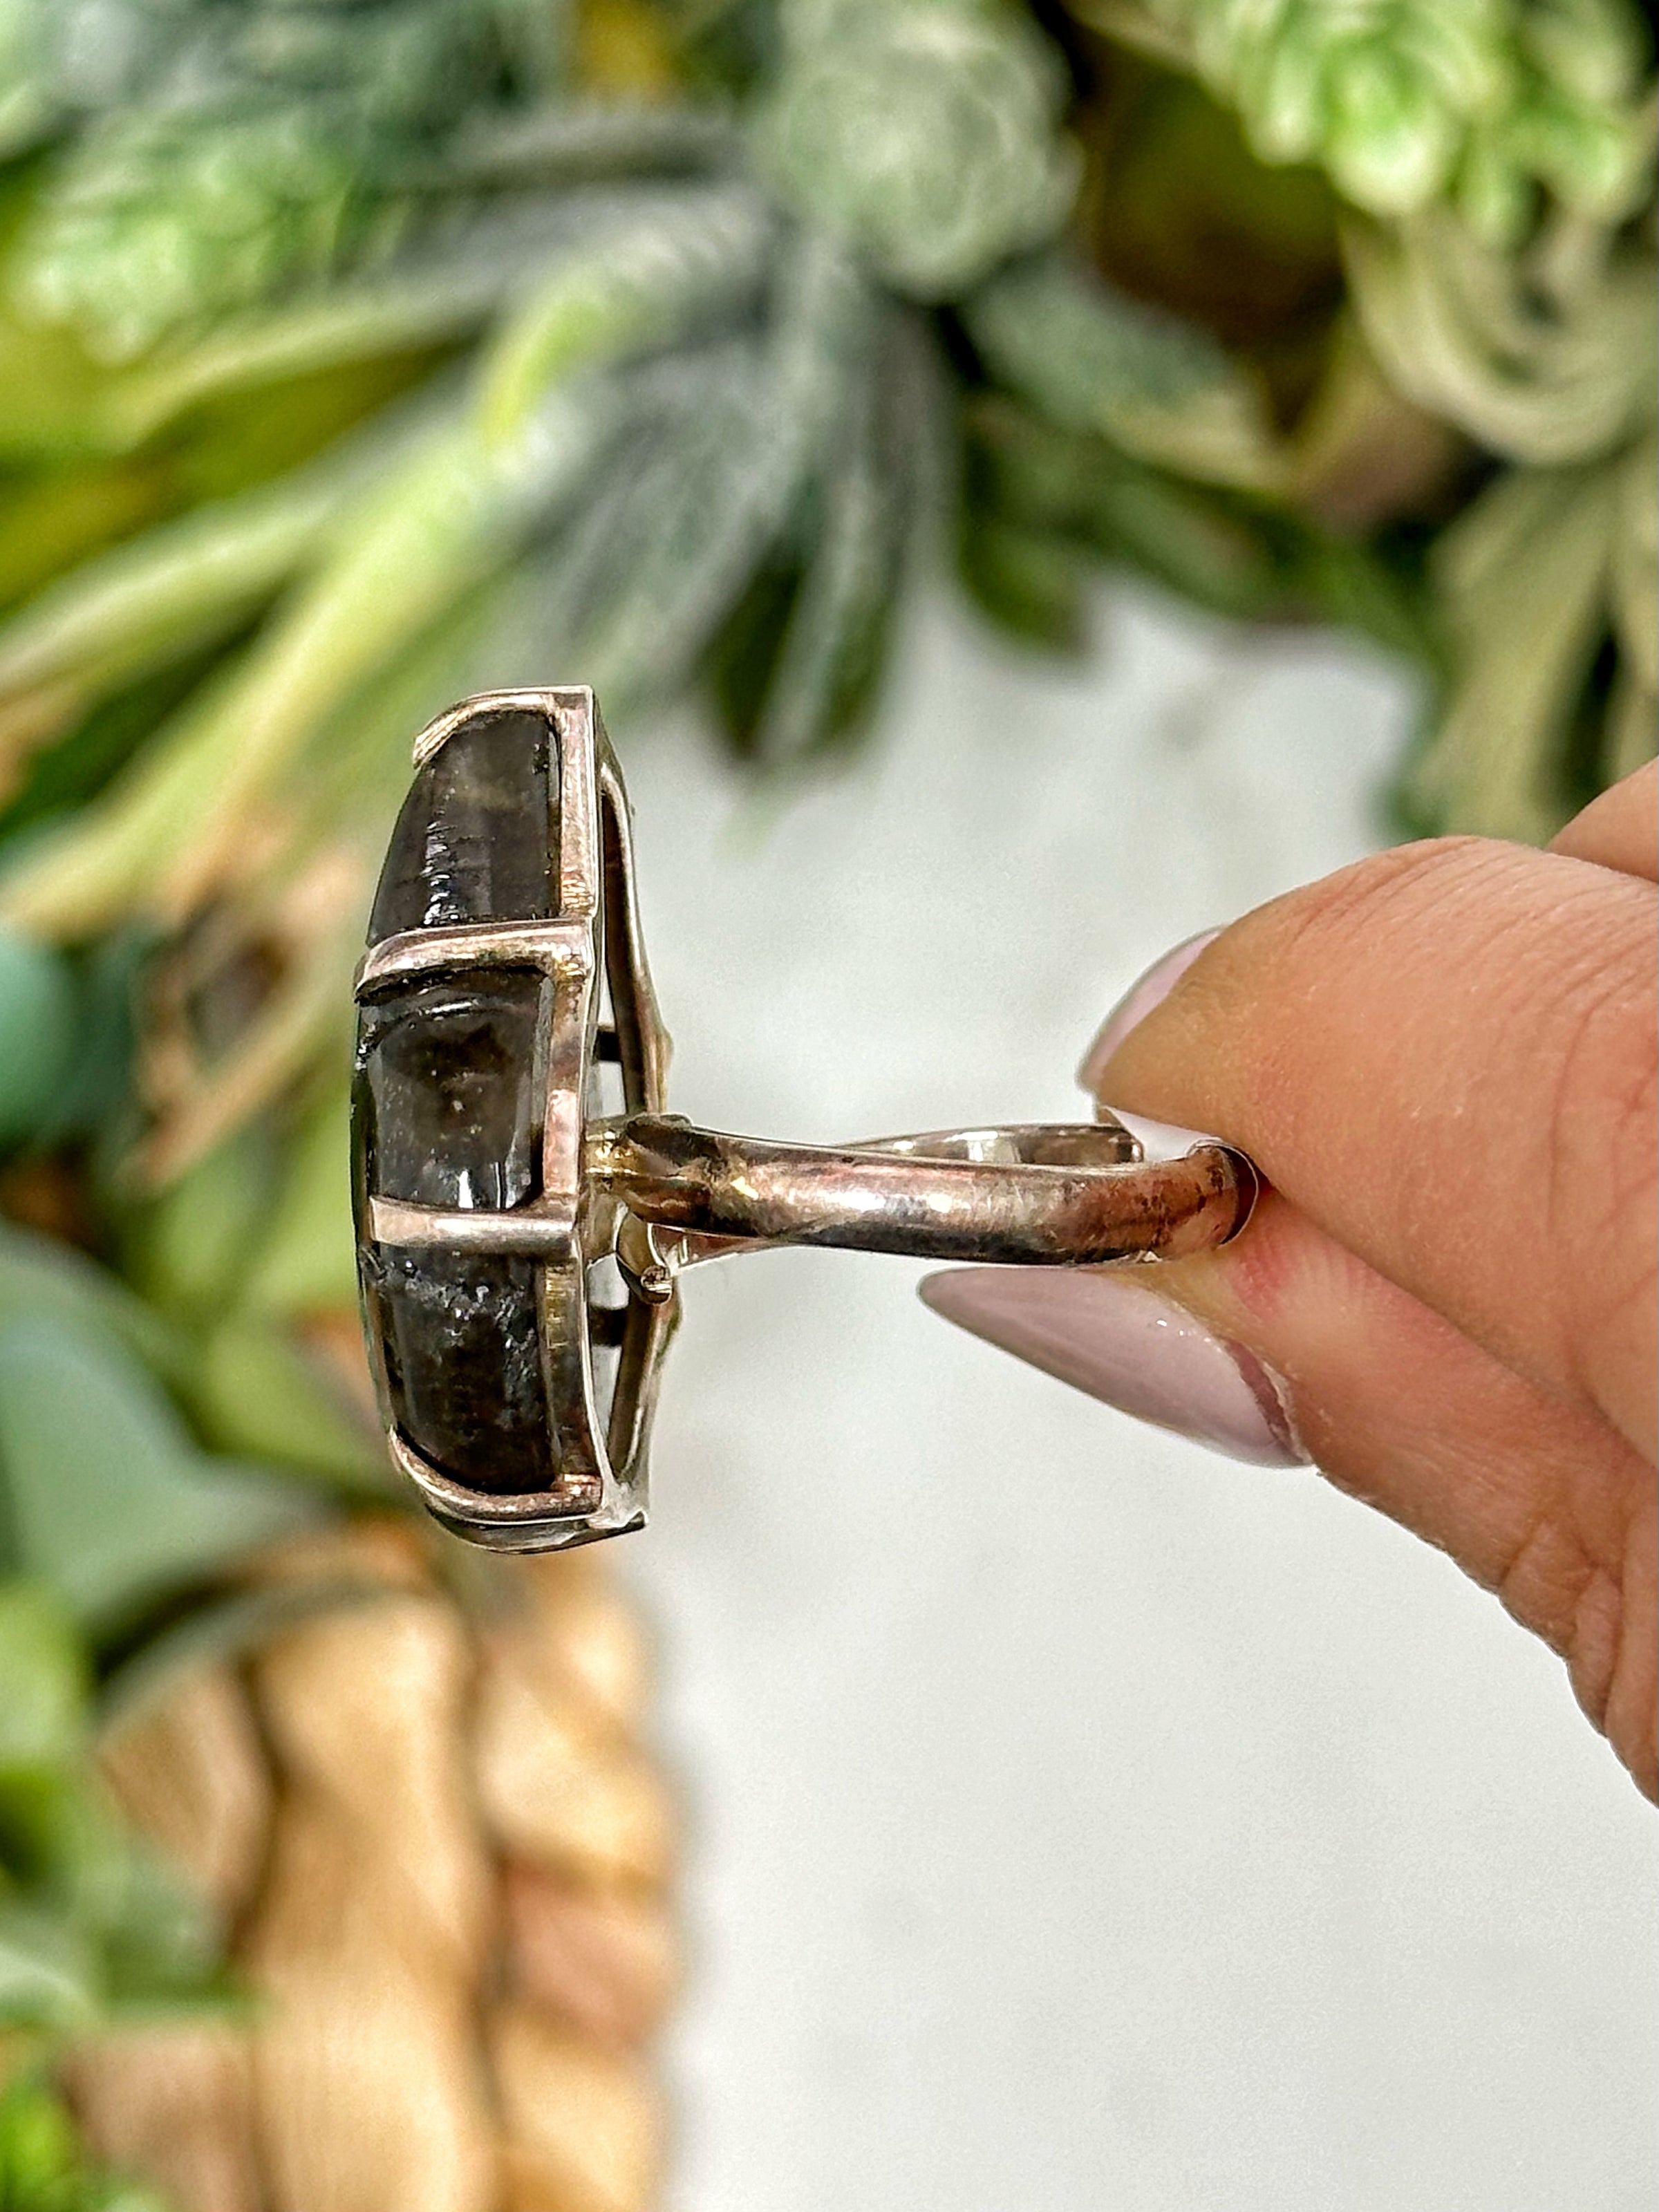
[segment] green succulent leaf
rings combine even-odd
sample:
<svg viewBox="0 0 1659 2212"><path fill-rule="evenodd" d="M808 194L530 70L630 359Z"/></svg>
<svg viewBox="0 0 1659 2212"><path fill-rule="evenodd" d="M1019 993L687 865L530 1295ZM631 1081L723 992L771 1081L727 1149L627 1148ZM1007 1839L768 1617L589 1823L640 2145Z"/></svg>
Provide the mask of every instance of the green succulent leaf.
<svg viewBox="0 0 1659 2212"><path fill-rule="evenodd" d="M641 378L633 390L629 434L618 441L606 478L527 568L507 604L491 652L528 676L556 639L556 651L586 670L623 714L637 710L672 686L739 585L787 501L794 471L762 428L765 377L758 348L751 343L716 346Z"/></svg>
<svg viewBox="0 0 1659 2212"><path fill-rule="evenodd" d="M58 111L53 69L53 40L45 0L0 0L0 160L28 148L48 131Z"/></svg>
<svg viewBox="0 0 1659 2212"><path fill-rule="evenodd" d="M1400 391L1498 454L1547 467L1592 458L1644 431L1655 416L1656 339L1652 307L1657 266L1651 248L1635 242L1577 258L1565 285L1558 285L1546 257L1511 258L1483 245L1447 210L1436 209L1408 222L1383 226L1352 222L1344 232L1345 253L1358 319L1380 364Z"/></svg>
<svg viewBox="0 0 1659 2212"><path fill-rule="evenodd" d="M0 1334L22 1321L42 1320L69 1330L112 1338L147 1366L167 1376L178 1374L185 1357L183 1340L113 1273L61 1242L0 1218Z"/></svg>
<svg viewBox="0 0 1659 2212"><path fill-rule="evenodd" d="M219 1961L219 1931L209 1909L153 1850L126 1831L88 1772L69 1782L90 1845L79 1862L34 1881L29 1891L0 1894L0 2028L27 2028L53 2037L222 2008L236 2001Z"/></svg>
<svg viewBox="0 0 1659 2212"><path fill-rule="evenodd" d="M192 699L131 773L64 838L22 861L4 891L4 907L24 925L64 935L106 927L155 902L189 906L222 868L246 817L351 696L407 652L481 582L507 568L536 531L570 507L626 423L627 393L617 380L598 373L727 311L758 283L768 234L752 202L726 195L687 206L670 226L654 217L607 233L554 264L482 352L472 393L382 468L325 543L304 581L247 653Z"/></svg>
<svg viewBox="0 0 1659 2212"><path fill-rule="evenodd" d="M271 1202L276 1150L269 1130L245 1130L210 1151L136 1210L123 1245L124 1269L142 1296L158 1310L191 1332L220 1322L240 1304L244 1277L257 1252L259 1234Z"/></svg>
<svg viewBox="0 0 1659 2212"><path fill-rule="evenodd" d="M99 1173L131 1134L137 988L150 946L142 932L125 932L76 950L70 955L75 991L72 1048L46 1110L38 1117L32 1133L33 1145L44 1152L55 1146L84 1145ZM129 1315L127 1332L137 1343L154 1319L139 1307ZM157 1346L158 1362L167 1357Z"/></svg>
<svg viewBox="0 0 1659 2212"><path fill-rule="evenodd" d="M8 258L0 263L0 458L11 466L101 453L108 448L100 412L113 380L111 369L94 359L74 331L40 322L9 295Z"/></svg>
<svg viewBox="0 0 1659 2212"><path fill-rule="evenodd" d="M58 1764L79 1753L84 1740L84 1709L90 1681L83 1650L63 1606L44 1586L21 1580L0 1583L0 1771Z"/></svg>
<svg viewBox="0 0 1659 2212"><path fill-rule="evenodd" d="M341 9L262 6L202 12L196 36L185 29L169 69L125 73L124 96L96 101L106 111L80 132L33 223L21 274L26 296L46 317L73 322L110 358L129 358L169 334L354 267L384 260L416 210L400 179L458 103L483 93L499 61L483 0L379 0L379 3ZM66 72L76 48L72 36L56 46L63 105L76 104Z"/></svg>
<svg viewBox="0 0 1659 2212"><path fill-rule="evenodd" d="M690 179L740 169L744 143L734 116L721 102L665 107L574 97L525 110L487 111L464 125L443 149L442 173L445 180L502 189L562 187L608 179Z"/></svg>
<svg viewBox="0 0 1659 2212"><path fill-rule="evenodd" d="M782 0L783 63L752 124L759 166L805 219L859 250L884 280L915 298L939 299L977 282L1005 258L1054 235L1068 215L1079 174L1077 151L1055 130L1065 86L1054 52L1018 12L994 0Z"/></svg>
<svg viewBox="0 0 1659 2212"><path fill-rule="evenodd" d="M1069 654L1083 652L1089 637L1088 572L1084 551L1075 540L1056 532L1024 527L995 514L969 508L963 521L957 561L963 582L975 604L1000 628L1030 643Z"/></svg>
<svg viewBox="0 0 1659 2212"><path fill-rule="evenodd" d="M348 449L270 486L203 507L97 556L57 580L0 629L0 696L16 707L33 698L52 702L60 720L79 704L219 639L276 593L364 483L368 457ZM386 451L384 436L374 441L377 460Z"/></svg>
<svg viewBox="0 0 1659 2212"><path fill-rule="evenodd" d="M666 238L706 235L737 205L739 219L761 212L753 195L724 187L617 187L494 205L416 240L381 270L310 289L294 300L246 313L223 316L198 338L167 348L124 372L102 397L109 437L122 446L139 443L202 404L346 365L442 346L470 337L540 283L611 235L620 241L659 227Z"/></svg>
<svg viewBox="0 0 1659 2212"><path fill-rule="evenodd" d="M1134 454L1202 479L1266 489L1279 481L1285 471L1260 386L1206 332L1116 291L1066 256L1054 253L1015 264L968 296L959 309L965 326L998 383L1027 400L1048 419L1065 428L1103 434Z"/></svg>
<svg viewBox="0 0 1659 2212"><path fill-rule="evenodd" d="M103 2027L223 2006L234 1998L220 1963L220 1930L206 1904L118 1814L92 1762L88 1653L73 1618L73 1598L46 1576L0 1582L0 2027L50 2040ZM27 2129L8 2145L4 2130L18 2115L0 2103L0 2206L21 2201L4 2192L28 2167ZM325 1602L323 1592L253 1593L241 1602L259 1605L267 1596ZM141 1457L136 1467L139 1504L157 1503ZM8 1540L19 1534L15 1491L4 1492ZM154 1677L154 1652L118 1671L123 1681L148 1664ZM19 1328L0 1331L0 1367ZM112 1439L117 1450L134 1442L131 1422ZM199 1661L206 1648L194 1626L190 1656ZM15 1373L0 1377L9 1415ZM16 1464L8 1458L0 1473L9 1481Z"/></svg>
<svg viewBox="0 0 1659 2212"><path fill-rule="evenodd" d="M384 1502L392 1493L383 1440L362 1416L349 1407L284 1325L268 1316L235 1314L204 1336L189 1388L190 1408L204 1438L220 1451L280 1467L295 1478L313 1480L333 1492L360 1500Z"/></svg>
<svg viewBox="0 0 1659 2212"><path fill-rule="evenodd" d="M583 237L580 248L556 256L495 337L482 363L477 405L481 431L491 444L517 438L556 386L589 364L621 360L706 331L753 299L765 272L772 228L763 205L749 192L713 189L682 196L678 204L651 203Z"/></svg>
<svg viewBox="0 0 1659 2212"><path fill-rule="evenodd" d="M1610 574L1610 592L1614 626L1634 681L1649 696L1659 690L1659 635L1651 616L1659 594L1659 439L1652 435L1633 446L1624 461ZM1650 756L1654 734L1650 728L1647 747L1637 756L1638 762Z"/></svg>
<svg viewBox="0 0 1659 2212"><path fill-rule="evenodd" d="M0 2202L11 2212L69 2212L68 2191L75 2181L79 2148L65 2107L39 2082L21 2077L0 2089Z"/></svg>
<svg viewBox="0 0 1659 2212"><path fill-rule="evenodd" d="M136 356L165 334L330 273L365 246L358 167L350 142L307 110L284 106L226 117L210 135L189 112L144 111L116 118L87 143L43 216L21 274L26 300L44 319L75 324L113 361Z"/></svg>
<svg viewBox="0 0 1659 2212"><path fill-rule="evenodd" d="M852 381L830 449L834 459L816 477L802 516L787 610L763 626L745 704L733 684L729 652L723 691L730 729L740 749L771 769L793 765L848 741L872 710L902 597L905 568L916 539L937 434L932 364L908 317L885 313L867 348L865 374Z"/></svg>
<svg viewBox="0 0 1659 2212"><path fill-rule="evenodd" d="M60 2099L40 2080L21 2073L0 2089L0 2204L6 2212L167 2212L160 2197L143 2185L96 2168L86 2161L68 2110Z"/></svg>
<svg viewBox="0 0 1659 2212"><path fill-rule="evenodd" d="M239 1996L220 1963L220 1933L215 1916L197 1892L143 1838L123 1832L119 1887L112 1885L100 1923L106 2015L111 2022L160 2019L239 2004Z"/></svg>
<svg viewBox="0 0 1659 2212"><path fill-rule="evenodd" d="M262 1224L257 1249L246 1255L245 1296L252 1310L279 1316L353 1307L357 1296L355 1241L349 1204L349 1096L344 1083L335 1084L310 1108L293 1138L281 1189L273 1209Z"/></svg>
<svg viewBox="0 0 1659 2212"><path fill-rule="evenodd" d="M849 394L860 388L888 310L854 260L831 239L803 235L779 282L769 323L762 333L653 364L636 380L633 432L618 445L618 468L542 566L552 629L566 650L625 708L659 699L684 681L756 574L781 557L823 483L842 467Z"/></svg>
<svg viewBox="0 0 1659 2212"><path fill-rule="evenodd" d="M0 1768L0 1860L10 1885L89 1920L107 1903L113 1878L118 1879L119 1838L88 1783L79 1759L72 1753L55 1761L20 1762Z"/></svg>
<svg viewBox="0 0 1659 2212"><path fill-rule="evenodd" d="M1590 467L1512 470L1497 479L1443 537L1436 552L1437 574L1457 663L1445 714L1407 781L1407 804L1450 829L1471 827L1534 843L1549 836L1583 798L1569 782L1567 739L1590 669L1613 618L1610 600L1623 511L1625 460Z"/></svg>
<svg viewBox="0 0 1659 2212"><path fill-rule="evenodd" d="M1377 217L1413 216L1443 199L1455 203L1488 244L1513 246L1533 223L1540 188L1576 214L1613 223L1639 207L1651 178L1651 46L1633 0L1071 0L1077 11L1111 35L1197 75L1243 117L1258 155L1267 162L1319 161L1352 204Z"/></svg>
<svg viewBox="0 0 1659 2212"><path fill-rule="evenodd" d="M0 1496L4 1499L8 1569L39 1577L92 1630L108 1630L179 1586L200 1580L251 1547L296 1528L313 1511L309 1500L266 1474L205 1457L192 1445L155 1382L112 1337L83 1322L32 1315L0 1326Z"/></svg>
<svg viewBox="0 0 1659 2212"><path fill-rule="evenodd" d="M98 2018L103 1991L96 1946L90 1935L62 1914L14 1899L0 1898L0 2025L62 2032L88 2027Z"/></svg>
<svg viewBox="0 0 1659 2212"><path fill-rule="evenodd" d="M47 1114L73 1055L76 994L70 966L61 955L0 925L0 1151L32 1133Z"/></svg>

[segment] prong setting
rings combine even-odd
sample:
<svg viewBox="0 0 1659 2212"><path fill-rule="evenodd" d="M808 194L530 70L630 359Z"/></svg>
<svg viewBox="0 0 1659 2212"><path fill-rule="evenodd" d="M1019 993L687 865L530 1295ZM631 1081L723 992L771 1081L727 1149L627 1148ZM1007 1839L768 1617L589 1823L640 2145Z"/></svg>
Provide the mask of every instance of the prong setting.
<svg viewBox="0 0 1659 2212"><path fill-rule="evenodd" d="M560 1549L644 1524L647 1440L662 1360L678 1319L677 1275L690 1265L787 1243L1018 1266L1078 1266L1176 1257L1228 1241L1248 1221L1258 1185L1251 1164L1224 1144L1198 1139L1182 1159L1146 1162L1133 1134L1115 1121L945 1131L838 1147L784 1144L706 1131L664 1111L669 1046L648 979L636 907L628 802L590 691L578 687L484 695L443 714L416 741L416 779L392 838L356 987L360 1046L354 1142L356 1217L366 1332L393 1461L441 1524L476 1544L513 1551ZM619 1072L623 1113L600 1111L599 1070ZM623 1285L621 1306L597 1294L606 1273Z"/></svg>
<svg viewBox="0 0 1659 2212"><path fill-rule="evenodd" d="M673 1302L631 1297L624 1309L593 1305L587 1271L615 1249L618 1205L586 1172L588 1070L600 1054L621 1066L626 1104L635 1111L659 1103L665 1052L635 916L626 804L590 691L580 687L484 695L443 714L415 743L416 782L453 743L501 716L539 718L549 730L550 823L546 854L547 915L444 916L379 935L361 962L356 992L361 1009L396 1009L426 981L527 972L544 979L535 1056L545 1073L540 1088L539 1188L509 1206L425 1204L374 1188L372 1159L360 1171L357 1206L366 1324L393 1460L445 1526L477 1543L514 1549L562 1548L644 1522L647 1443L658 1367L674 1322ZM380 1284L386 1255L397 1254L406 1275L441 1269L454 1277L463 1303L469 1282L501 1263L530 1265L550 1480L519 1489L487 1487L438 1461L409 1433ZM595 1355L617 1365L609 1407L599 1390ZM600 1031L601 981L608 985L612 1017ZM468 1376L468 1386L489 1389L488 1378Z"/></svg>

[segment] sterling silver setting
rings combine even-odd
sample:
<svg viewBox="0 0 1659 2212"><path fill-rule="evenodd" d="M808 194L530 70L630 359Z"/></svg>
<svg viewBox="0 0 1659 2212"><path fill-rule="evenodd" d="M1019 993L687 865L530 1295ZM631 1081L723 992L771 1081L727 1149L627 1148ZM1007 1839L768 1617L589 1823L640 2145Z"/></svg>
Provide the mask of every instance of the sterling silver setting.
<svg viewBox="0 0 1659 2212"><path fill-rule="evenodd" d="M399 995L469 978L539 978L532 1090L539 1123L534 1188L514 1204L426 1203L378 1188L374 1131L358 1132L356 1206L366 1333L392 1459L444 1526L471 1541L507 1551L556 1549L634 1529L646 1520L647 1440L664 1358L678 1316L678 1277L691 1265L789 1243L1020 1266L1080 1266L1181 1256L1226 1242L1247 1224L1259 1186L1250 1162L1224 1144L1200 1141L1179 1160L1147 1162L1135 1137L1116 1121L946 1131L823 1148L702 1130L665 1110L670 1042L658 1011L640 934L629 802L590 689L569 687L480 695L436 719L416 741L416 780L458 737L489 732L496 748L545 726L549 780L548 915L425 921L374 938L356 981L363 1024L398 1019ZM467 1342L487 1297L469 1291L469 1268L500 1282L515 1266L533 1278L534 1340L548 1435L523 1488L492 1462L488 1483L418 1443L400 1394L407 1369L387 1270L394 1257L402 1290L423 1291L422 1267L443 1267ZM491 1382L475 1358L455 1376L491 1418ZM431 873L439 906L455 887L441 868ZM617 1112L599 1096L605 1079L621 1090Z"/></svg>

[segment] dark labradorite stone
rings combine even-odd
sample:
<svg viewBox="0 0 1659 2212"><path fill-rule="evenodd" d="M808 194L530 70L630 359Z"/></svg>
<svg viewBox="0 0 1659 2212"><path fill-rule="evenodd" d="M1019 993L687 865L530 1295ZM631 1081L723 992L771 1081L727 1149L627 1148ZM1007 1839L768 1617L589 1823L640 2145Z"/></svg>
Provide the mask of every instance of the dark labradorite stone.
<svg viewBox="0 0 1659 2212"><path fill-rule="evenodd" d="M544 986L540 976L528 970L469 970L400 987L395 994L364 1005L359 1020L356 1127L364 1154L365 1188L381 1195L434 1206L500 1210L520 1204L538 1192L546 1077L539 1036Z"/></svg>
<svg viewBox="0 0 1659 2212"><path fill-rule="evenodd" d="M395 994L364 1005L360 1018L354 1109L355 1170L361 1208L370 1193L443 1208L504 1210L538 1194L545 1081L539 1042L543 979L526 970L467 971L401 986ZM536 1265L528 1259L363 1244L361 1267L366 1315L380 1346L391 1413L410 1445L448 1476L480 1490L509 1492L548 1488L553 1478L538 1324Z"/></svg>
<svg viewBox="0 0 1659 2212"><path fill-rule="evenodd" d="M553 911L551 851L556 845L556 780L550 724L540 714L514 711L481 714L458 729L416 775L393 830L373 909L368 941L419 927L478 921L547 918Z"/></svg>
<svg viewBox="0 0 1659 2212"><path fill-rule="evenodd" d="M550 1489L555 1478L536 1312L536 1265L529 1258L458 1255L424 1249L367 1248L362 1269L366 1307L380 1340L391 1410L403 1435L421 1455L452 1479L483 1492L506 1493Z"/></svg>

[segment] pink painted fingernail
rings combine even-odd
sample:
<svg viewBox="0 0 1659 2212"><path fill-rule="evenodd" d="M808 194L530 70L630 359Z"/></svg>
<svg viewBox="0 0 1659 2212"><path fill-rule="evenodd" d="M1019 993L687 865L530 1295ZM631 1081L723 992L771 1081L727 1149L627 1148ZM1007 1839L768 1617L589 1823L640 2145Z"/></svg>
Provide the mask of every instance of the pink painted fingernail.
<svg viewBox="0 0 1659 2212"><path fill-rule="evenodd" d="M1122 1039L1164 999L1210 944L1221 933L1220 928L1211 928L1189 938L1160 957L1135 981L1109 1013L1081 1063L1079 1079L1085 1089L1094 1090L1099 1074Z"/></svg>
<svg viewBox="0 0 1659 2212"><path fill-rule="evenodd" d="M1244 1346L1215 1334L1177 1305L1124 1273L967 1267L928 1276L919 1287L924 1302L945 1319L1121 1411L1243 1461L1280 1468L1310 1463L1291 1414L1285 1384Z"/></svg>

